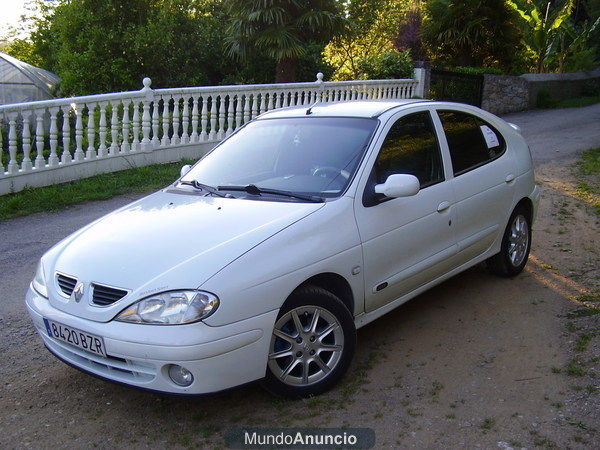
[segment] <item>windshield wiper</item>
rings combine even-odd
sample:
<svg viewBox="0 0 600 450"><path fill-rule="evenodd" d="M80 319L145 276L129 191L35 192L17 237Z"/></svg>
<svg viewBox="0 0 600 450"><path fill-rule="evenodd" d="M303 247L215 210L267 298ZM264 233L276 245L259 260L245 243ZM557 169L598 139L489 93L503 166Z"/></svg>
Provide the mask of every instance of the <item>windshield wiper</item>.
<svg viewBox="0 0 600 450"><path fill-rule="evenodd" d="M240 191L244 191L252 195L269 194L286 196L291 198L295 198L311 202L320 203L324 202L323 197L309 195L299 194L288 191L273 189L264 188L260 188L254 184L250 184L245 186L239 186L231 185L219 186L216 188L220 191L223 190Z"/></svg>
<svg viewBox="0 0 600 450"><path fill-rule="evenodd" d="M190 181L180 181L180 184L193 186L194 188L205 191L211 194L221 197L227 198L231 197L231 195L219 192L218 188L215 188L209 185L201 183L196 180Z"/></svg>

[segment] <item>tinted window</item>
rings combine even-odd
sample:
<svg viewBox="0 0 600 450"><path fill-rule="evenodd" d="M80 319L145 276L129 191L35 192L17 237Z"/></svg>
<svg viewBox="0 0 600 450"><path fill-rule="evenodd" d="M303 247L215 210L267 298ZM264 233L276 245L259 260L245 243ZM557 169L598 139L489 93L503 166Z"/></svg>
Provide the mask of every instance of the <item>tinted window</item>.
<svg viewBox="0 0 600 450"><path fill-rule="evenodd" d="M451 156L454 174L458 175L493 160L502 154L505 148L504 140L499 132L489 124L475 116L465 113L453 111L438 111L447 139Z"/></svg>
<svg viewBox="0 0 600 450"><path fill-rule="evenodd" d="M396 174L410 174L416 176L419 180L422 188L441 181L444 179L441 159L435 131L429 112L420 112L403 117L394 124L386 137L374 166L375 178L377 183L384 183L389 175Z"/></svg>

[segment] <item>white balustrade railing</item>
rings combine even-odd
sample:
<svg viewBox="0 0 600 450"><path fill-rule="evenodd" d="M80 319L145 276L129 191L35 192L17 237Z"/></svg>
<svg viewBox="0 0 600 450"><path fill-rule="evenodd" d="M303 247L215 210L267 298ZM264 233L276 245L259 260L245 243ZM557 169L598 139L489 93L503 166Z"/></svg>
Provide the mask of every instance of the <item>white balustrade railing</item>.
<svg viewBox="0 0 600 450"><path fill-rule="evenodd" d="M41 186L134 166L178 160L187 155L197 157L209 149L204 145L217 142L228 136L240 126L266 111L289 106L310 105L316 102L332 102L371 99L403 99L424 96L424 70L415 68L415 79L322 82L322 74L317 74L317 82L275 84L196 87L152 90L150 78L144 78L142 90L4 105L0 106L0 194L17 191L29 186ZM185 147L187 152L177 151Z"/></svg>

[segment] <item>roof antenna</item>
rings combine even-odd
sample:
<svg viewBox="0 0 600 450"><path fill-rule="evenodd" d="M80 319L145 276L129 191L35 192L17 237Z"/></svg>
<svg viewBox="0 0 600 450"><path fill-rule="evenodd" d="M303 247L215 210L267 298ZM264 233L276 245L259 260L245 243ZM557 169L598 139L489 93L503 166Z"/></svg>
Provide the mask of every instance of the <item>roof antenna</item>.
<svg viewBox="0 0 600 450"><path fill-rule="evenodd" d="M307 115L308 115L312 114L312 110L316 105L322 101L322 96L324 86L323 77L323 73L318 71L317 75L317 79L315 83L317 83L319 91L318 96L315 102L307 109L306 114Z"/></svg>

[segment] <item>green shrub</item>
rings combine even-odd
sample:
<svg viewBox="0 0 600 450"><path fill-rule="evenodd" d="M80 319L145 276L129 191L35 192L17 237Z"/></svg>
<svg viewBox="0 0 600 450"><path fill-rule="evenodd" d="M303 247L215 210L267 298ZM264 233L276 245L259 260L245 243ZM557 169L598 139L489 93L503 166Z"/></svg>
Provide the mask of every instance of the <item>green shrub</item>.
<svg viewBox="0 0 600 450"><path fill-rule="evenodd" d="M581 96L600 96L600 78L595 79L586 80L583 84L581 91Z"/></svg>
<svg viewBox="0 0 600 450"><path fill-rule="evenodd" d="M589 71L593 69L598 66L598 61L596 57L596 48L594 47L578 50L566 58L563 68L564 72L572 72Z"/></svg>
<svg viewBox="0 0 600 450"><path fill-rule="evenodd" d="M384 53L377 54L366 57L358 62L358 67L364 79L389 79L412 78L413 70L413 64L409 50L401 52L395 51L391 51Z"/></svg>
<svg viewBox="0 0 600 450"><path fill-rule="evenodd" d="M558 102L554 99L549 91L545 90L540 90L537 95L537 99L536 106L539 108L552 108L556 107Z"/></svg>
<svg viewBox="0 0 600 450"><path fill-rule="evenodd" d="M468 74L480 75L485 74L490 74L501 75L505 73L499 68L485 67L469 67L457 66L459 67L454 67L448 70Z"/></svg>

